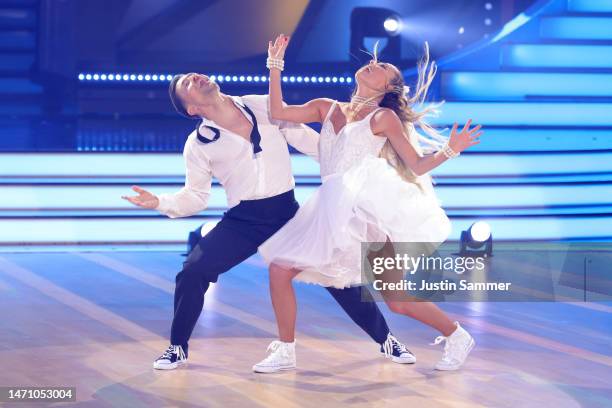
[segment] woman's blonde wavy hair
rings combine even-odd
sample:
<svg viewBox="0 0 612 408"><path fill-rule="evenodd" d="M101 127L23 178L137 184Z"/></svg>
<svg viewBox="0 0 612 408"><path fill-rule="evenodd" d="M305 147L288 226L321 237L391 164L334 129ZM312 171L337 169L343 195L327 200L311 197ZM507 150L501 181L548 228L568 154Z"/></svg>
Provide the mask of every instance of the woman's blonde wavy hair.
<svg viewBox="0 0 612 408"><path fill-rule="evenodd" d="M427 117L437 114L438 109L443 103L424 105L429 88L437 72L435 61L430 61L429 48L425 42L424 54L418 64L418 77L414 93L409 96L409 89L406 85L401 74L390 81L386 90L370 98L357 106L354 110L358 112L363 104L382 95L383 99L379 102L379 106L389 108L395 112L406 129L407 138L409 142L415 149L419 155L423 154L422 144L429 151L439 150L446 140L441 134L426 121ZM416 176L404 163L389 141L387 140L380 153L380 157L385 158L397 171L404 180L420 185ZM429 137L424 137L415 131L418 126ZM373 59L377 62L377 45L374 49ZM424 107L417 111L412 108L416 105L420 105ZM353 95L358 90L354 89Z"/></svg>

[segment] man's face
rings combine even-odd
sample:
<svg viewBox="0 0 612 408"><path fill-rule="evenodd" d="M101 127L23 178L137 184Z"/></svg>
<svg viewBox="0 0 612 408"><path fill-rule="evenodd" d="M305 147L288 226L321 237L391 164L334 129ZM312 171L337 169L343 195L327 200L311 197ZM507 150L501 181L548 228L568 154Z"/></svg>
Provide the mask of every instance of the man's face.
<svg viewBox="0 0 612 408"><path fill-rule="evenodd" d="M176 84L176 94L182 101L189 114L193 114L189 109L194 105L205 104L209 102L210 98L218 92L219 88L218 84L210 80L208 76L196 73L190 73L182 76Z"/></svg>

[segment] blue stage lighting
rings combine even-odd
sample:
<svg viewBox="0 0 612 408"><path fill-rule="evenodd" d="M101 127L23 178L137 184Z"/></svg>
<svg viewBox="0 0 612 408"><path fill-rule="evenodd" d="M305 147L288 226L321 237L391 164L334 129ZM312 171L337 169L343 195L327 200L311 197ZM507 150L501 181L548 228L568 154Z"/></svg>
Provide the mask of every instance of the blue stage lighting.
<svg viewBox="0 0 612 408"><path fill-rule="evenodd" d="M352 83L352 78L351 77L347 77L346 80L347 83Z"/></svg>
<svg viewBox="0 0 612 408"><path fill-rule="evenodd" d="M402 27L402 23L398 16L392 16L385 19L385 20L383 24L384 29L386 30L388 34L393 36L398 34L401 31Z"/></svg>
<svg viewBox="0 0 612 408"><path fill-rule="evenodd" d="M119 73L111 74L87 73L79 73L77 77L79 81L145 81L172 81L173 74L141 74L137 73L129 74L123 74ZM293 76L284 76L281 78L282 82L299 83L324 83L328 84L333 83L351 83L352 79L336 76ZM222 75L216 74L210 76L210 81L223 82L268 82L268 76L264 75Z"/></svg>
<svg viewBox="0 0 612 408"><path fill-rule="evenodd" d="M481 221L477 221L470 226L468 230L462 231L460 241L460 247L459 256L492 256L493 241L492 238L491 229L488 223Z"/></svg>

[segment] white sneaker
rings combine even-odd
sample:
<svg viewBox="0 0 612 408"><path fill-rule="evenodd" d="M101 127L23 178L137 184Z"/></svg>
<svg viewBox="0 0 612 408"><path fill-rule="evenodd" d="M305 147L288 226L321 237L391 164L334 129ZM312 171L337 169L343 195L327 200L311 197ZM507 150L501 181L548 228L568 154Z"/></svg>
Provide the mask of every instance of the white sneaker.
<svg viewBox="0 0 612 408"><path fill-rule="evenodd" d="M456 322L457 329L448 337L441 336L437 337L432 345L440 344L442 341L446 341L444 349L444 353L442 359L435 365L435 369L445 371L450 371L459 369L462 366L470 352L475 345L475 342L471 335Z"/></svg>
<svg viewBox="0 0 612 408"><path fill-rule="evenodd" d="M154 369L163 370L171 370L176 368L180 365L187 363L187 358L182 347L179 345L170 345L166 351L157 359L154 361L153 365Z"/></svg>
<svg viewBox="0 0 612 408"><path fill-rule="evenodd" d="M413 364L416 362L416 358L408 348L396 338L390 333L389 333L387 338L385 342L381 344L381 352L385 357L389 358L394 362L400 364Z"/></svg>
<svg viewBox="0 0 612 408"><path fill-rule="evenodd" d="M287 343L279 341L274 341L268 346L267 351L271 352L266 358L259 363L253 366L253 371L257 373L272 373L287 370L291 370L296 368L295 341L291 343Z"/></svg>

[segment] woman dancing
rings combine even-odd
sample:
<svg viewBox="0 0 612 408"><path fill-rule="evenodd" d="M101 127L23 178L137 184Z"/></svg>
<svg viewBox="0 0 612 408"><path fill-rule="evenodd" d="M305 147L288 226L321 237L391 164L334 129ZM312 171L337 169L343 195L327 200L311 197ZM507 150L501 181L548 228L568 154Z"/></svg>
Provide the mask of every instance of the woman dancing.
<svg viewBox="0 0 612 408"><path fill-rule="evenodd" d="M376 52L372 61L358 70L355 75L357 87L349 103L341 103L328 99L315 99L299 106L283 105L280 76L284 65L283 57L290 38L281 35L269 43L267 65L270 70L269 95L271 115L273 119L302 123L321 122L322 126L319 144L319 154L322 185L287 224L258 249L270 269L270 291L281 339L269 345L270 354L253 368L255 372L274 372L296 368L295 341L296 300L292 284L293 279L325 286L344 287L361 284L361 242L386 242L382 251L392 248L392 242L444 242L450 232L450 223L437 201L428 172L478 142L480 125L470 129L471 119L459 133L456 123L447 142L425 121L425 116L432 111L432 106L416 113L411 106L423 102L436 71L435 63L430 64L427 46L419 69L418 82L413 96L407 99L402 74L395 66L377 61ZM411 317L438 330L441 334L434 343L446 342L442 359L434 367L439 370L456 370L463 364L475 343L469 333L431 302L410 301L405 292L381 291L382 297L393 312ZM442 139L447 143L434 154L424 155L417 140L440 148ZM418 126L430 136L425 138L417 134L414 126Z"/></svg>

